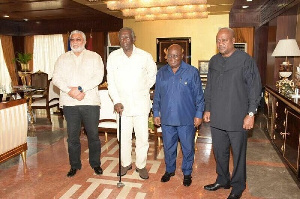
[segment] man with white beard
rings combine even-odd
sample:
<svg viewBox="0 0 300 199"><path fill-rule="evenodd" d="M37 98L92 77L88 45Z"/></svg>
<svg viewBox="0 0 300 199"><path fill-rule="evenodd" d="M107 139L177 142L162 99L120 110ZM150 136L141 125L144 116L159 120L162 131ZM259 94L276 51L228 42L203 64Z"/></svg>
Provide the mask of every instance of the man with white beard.
<svg viewBox="0 0 300 199"><path fill-rule="evenodd" d="M60 90L60 105L63 109L64 115L67 122L68 144L69 161L71 168L66 177L71 177L75 175L77 171L81 169L82 166L80 157L81 155L81 149L80 138L81 124L82 122L87 133L89 153L89 162L94 171L97 175L101 175L103 173L100 160L101 149L101 145L98 133L98 128L100 109L100 101L98 89L98 86L102 81L104 73L104 66L101 56L94 52L85 49L86 37L82 31L75 30L71 32L69 39L70 39L71 50L61 55L56 62L53 77L53 84L57 86Z"/></svg>

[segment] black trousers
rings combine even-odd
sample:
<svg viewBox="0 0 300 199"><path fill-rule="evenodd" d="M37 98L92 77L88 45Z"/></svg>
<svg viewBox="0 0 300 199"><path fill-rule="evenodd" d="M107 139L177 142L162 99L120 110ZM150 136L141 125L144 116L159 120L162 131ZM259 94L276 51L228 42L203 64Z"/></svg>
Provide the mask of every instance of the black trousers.
<svg viewBox="0 0 300 199"><path fill-rule="evenodd" d="M231 192L235 194L242 194L246 187L246 161L247 139L247 131L227 131L211 127L212 141L213 145L213 149L216 161L216 166L217 178L216 183L224 185L230 183L233 188ZM230 150L230 145L233 153L233 159L234 167L231 179L230 178L229 166Z"/></svg>
<svg viewBox="0 0 300 199"><path fill-rule="evenodd" d="M100 107L98 106L80 105L82 106L64 106L63 108L64 114L67 122L67 126L68 140L67 138L68 146L69 159L71 168L76 169L81 169L82 164L81 163L81 149L80 138L81 124L83 124L87 133L89 153L89 163L92 168L100 166L101 145L98 132L98 128L100 111Z"/></svg>

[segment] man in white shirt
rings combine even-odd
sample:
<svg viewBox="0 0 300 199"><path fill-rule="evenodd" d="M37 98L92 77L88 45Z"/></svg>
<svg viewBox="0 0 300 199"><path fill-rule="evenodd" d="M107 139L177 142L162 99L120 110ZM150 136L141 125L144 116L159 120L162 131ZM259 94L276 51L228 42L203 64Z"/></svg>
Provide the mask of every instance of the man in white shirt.
<svg viewBox="0 0 300 199"><path fill-rule="evenodd" d="M89 161L90 165L98 176L103 173L100 161L101 145L98 133L98 128L100 109L100 100L98 92L98 86L102 81L104 73L104 66L101 56L94 52L85 49L86 37L84 33L77 30L71 31L70 38L71 50L60 56L56 62L53 77L53 84L57 86L60 90L60 105L63 109L64 115L67 122L68 146L69 159L71 168L66 177L71 177L75 175L77 171L81 169L81 148L80 139L81 123L83 123L87 133L89 153Z"/></svg>
<svg viewBox="0 0 300 199"><path fill-rule="evenodd" d="M136 146L135 150L136 154L136 170L142 179L147 179L149 178L146 166L147 154L149 146L148 139L148 118L151 106L150 95L150 89L155 83L157 68L152 56L148 53L140 49L135 47L134 43L136 38L133 29L125 27L119 31L119 38L121 49L115 50L109 55L107 63L107 76L109 93L114 103L114 110L122 116L121 139L122 140L121 147L122 153L121 162L122 162L121 173L117 174L122 176L126 174L128 170L132 169L132 160L131 156L132 146L132 133L134 128L136 140Z"/></svg>

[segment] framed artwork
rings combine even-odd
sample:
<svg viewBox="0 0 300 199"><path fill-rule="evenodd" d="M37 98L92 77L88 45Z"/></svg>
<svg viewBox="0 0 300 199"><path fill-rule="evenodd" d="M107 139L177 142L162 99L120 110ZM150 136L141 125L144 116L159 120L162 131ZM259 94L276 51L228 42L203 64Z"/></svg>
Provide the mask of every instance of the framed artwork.
<svg viewBox="0 0 300 199"><path fill-rule="evenodd" d="M107 56L108 58L109 54L115 50L119 49L121 47L119 46L107 46Z"/></svg>
<svg viewBox="0 0 300 199"><path fill-rule="evenodd" d="M198 67L200 75L201 74L207 74L208 72L209 61L207 60L199 60L198 63Z"/></svg>
<svg viewBox="0 0 300 199"><path fill-rule="evenodd" d="M158 38L156 39L157 45L157 62L164 64L167 64L167 50L169 46L173 44L177 44L181 46L183 49L183 56L184 54L183 61L184 61L189 64L191 64L191 38L189 37L180 37L178 38Z"/></svg>

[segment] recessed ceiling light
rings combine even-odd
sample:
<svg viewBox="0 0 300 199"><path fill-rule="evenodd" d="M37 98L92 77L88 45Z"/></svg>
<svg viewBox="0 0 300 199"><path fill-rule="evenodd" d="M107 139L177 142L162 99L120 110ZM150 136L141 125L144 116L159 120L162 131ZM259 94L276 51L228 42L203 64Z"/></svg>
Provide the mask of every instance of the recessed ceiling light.
<svg viewBox="0 0 300 199"><path fill-rule="evenodd" d="M246 1L251 2L253 0L248 0Z"/></svg>
<svg viewBox="0 0 300 199"><path fill-rule="evenodd" d="M5 15L2 17L7 18L9 17L9 15Z"/></svg>
<svg viewBox="0 0 300 199"><path fill-rule="evenodd" d="M245 8L243 9L250 7L248 6L242 6L242 8Z"/></svg>
<svg viewBox="0 0 300 199"><path fill-rule="evenodd" d="M25 18L25 19L22 20L27 21L29 20Z"/></svg>

